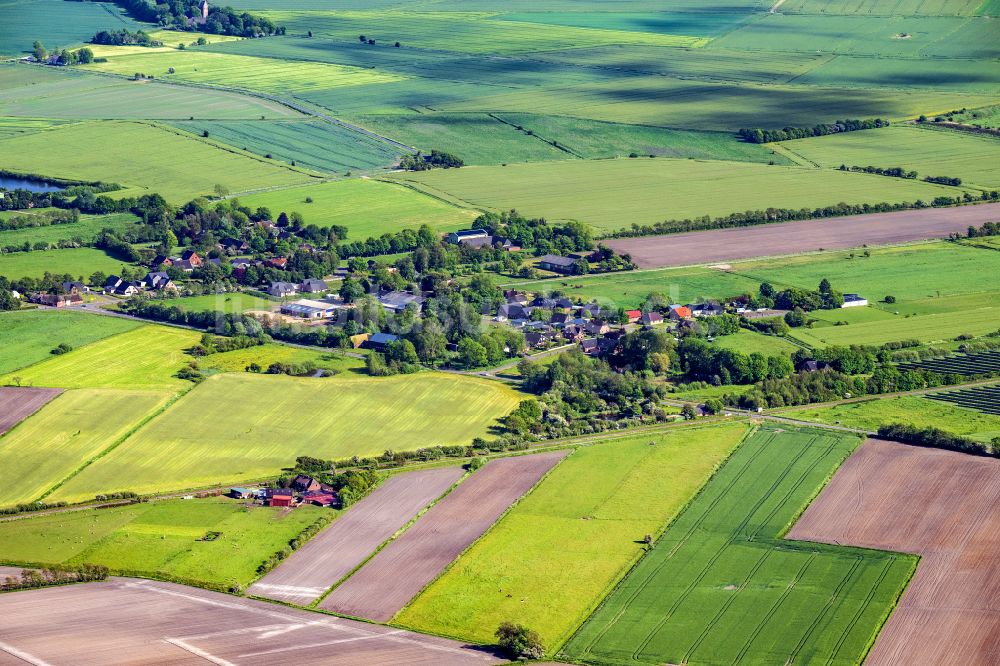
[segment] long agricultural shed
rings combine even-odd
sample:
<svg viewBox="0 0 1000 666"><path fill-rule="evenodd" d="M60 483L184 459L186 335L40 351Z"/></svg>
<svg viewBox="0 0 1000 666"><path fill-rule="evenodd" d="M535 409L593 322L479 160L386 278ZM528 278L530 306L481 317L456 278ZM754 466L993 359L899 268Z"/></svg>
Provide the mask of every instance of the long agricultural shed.
<svg viewBox="0 0 1000 666"><path fill-rule="evenodd" d="M338 587L320 604L320 608L346 615L384 622L389 620L494 523L510 505L531 489L568 451L546 453L500 459L488 463L435 505L410 528L376 555L357 572Z"/></svg>
<svg viewBox="0 0 1000 666"><path fill-rule="evenodd" d="M789 222L641 237L606 240L605 244L619 254L628 253L640 268L656 268L711 263L834 249L849 249L869 245L884 245L946 237L953 233L965 233L969 226L980 226L987 222L1000 220L1000 202L947 208L933 208Z"/></svg>
<svg viewBox="0 0 1000 666"><path fill-rule="evenodd" d="M384 542L402 528L424 508L447 491L464 473L460 467L448 467L398 474L388 479L372 493L350 508L345 514L249 589L250 594L301 605L310 604L362 563Z"/></svg>

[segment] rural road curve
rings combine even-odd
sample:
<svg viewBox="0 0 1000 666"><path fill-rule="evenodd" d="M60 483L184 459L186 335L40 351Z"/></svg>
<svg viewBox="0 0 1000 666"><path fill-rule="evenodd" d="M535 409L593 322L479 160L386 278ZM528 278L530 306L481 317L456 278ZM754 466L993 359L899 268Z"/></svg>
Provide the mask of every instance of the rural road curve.
<svg viewBox="0 0 1000 666"><path fill-rule="evenodd" d="M620 254L628 253L640 268L661 268L741 260L824 250L849 249L869 245L887 245L945 237L953 233L964 233L969 226L980 226L989 221L1000 220L1000 202L947 208L934 208L819 219L631 238L609 239L601 242Z"/></svg>

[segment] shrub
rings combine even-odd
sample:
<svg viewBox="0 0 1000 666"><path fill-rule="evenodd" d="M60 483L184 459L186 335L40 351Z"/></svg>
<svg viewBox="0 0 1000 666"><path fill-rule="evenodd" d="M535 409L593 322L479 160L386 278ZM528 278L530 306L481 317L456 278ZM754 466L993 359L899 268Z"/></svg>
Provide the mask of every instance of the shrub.
<svg viewBox="0 0 1000 666"><path fill-rule="evenodd" d="M498 638L498 646L514 659L541 659L544 655L545 649L537 633L521 625L507 621L500 624L494 635Z"/></svg>

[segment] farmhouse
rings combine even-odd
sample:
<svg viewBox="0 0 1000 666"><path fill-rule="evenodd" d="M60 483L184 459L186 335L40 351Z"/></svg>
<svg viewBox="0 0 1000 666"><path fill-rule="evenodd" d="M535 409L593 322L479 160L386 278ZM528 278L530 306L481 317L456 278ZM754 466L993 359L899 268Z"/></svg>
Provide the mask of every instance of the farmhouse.
<svg viewBox="0 0 1000 666"><path fill-rule="evenodd" d="M421 296L401 291L391 291L380 295L378 298L379 303L386 309L396 312L400 312L406 309L406 307L412 303L417 305L418 311L422 306L425 299Z"/></svg>
<svg viewBox="0 0 1000 666"><path fill-rule="evenodd" d="M266 504L275 507L291 507L294 502L294 495L292 490L287 488L279 489L270 488L265 489L264 498Z"/></svg>
<svg viewBox="0 0 1000 666"><path fill-rule="evenodd" d="M496 320L501 322L509 320L526 319L530 316L532 308L515 303L506 303L499 306L496 316Z"/></svg>
<svg viewBox="0 0 1000 666"><path fill-rule="evenodd" d="M73 306L82 304L83 300L79 294L58 294L34 293L29 298L30 302L57 308Z"/></svg>
<svg viewBox="0 0 1000 666"><path fill-rule="evenodd" d="M329 288L325 281L317 279L305 279L299 286L300 291L304 293L317 293L326 292Z"/></svg>
<svg viewBox="0 0 1000 666"><path fill-rule="evenodd" d="M668 318L669 317L671 321L679 321L692 319L693 315L691 310L688 306L672 305L669 308Z"/></svg>
<svg viewBox="0 0 1000 666"><path fill-rule="evenodd" d="M302 493L319 490L321 486L320 482L307 475L297 475L290 484L292 489Z"/></svg>
<svg viewBox="0 0 1000 666"><path fill-rule="evenodd" d="M654 312L650 312L646 313L643 313L640 318L640 323L644 326L652 326L664 323L663 322L663 317L660 313Z"/></svg>
<svg viewBox="0 0 1000 666"><path fill-rule="evenodd" d="M274 257L268 259L264 261L264 266L282 270L286 268L288 263L288 259L284 257Z"/></svg>
<svg viewBox="0 0 1000 666"><path fill-rule="evenodd" d="M641 310L627 310L626 314L629 323L635 323L639 321L642 316Z"/></svg>
<svg viewBox="0 0 1000 666"><path fill-rule="evenodd" d="M299 285L291 283L279 281L272 282L268 289L268 293L273 296L282 298L296 294L299 289Z"/></svg>
<svg viewBox="0 0 1000 666"><path fill-rule="evenodd" d="M841 308L868 306L868 301L857 294L844 294L844 302Z"/></svg>
<svg viewBox="0 0 1000 666"><path fill-rule="evenodd" d="M485 239L488 245L491 241L489 233L484 229L479 229L463 230L449 233L446 238L447 242L453 244L466 244L472 241Z"/></svg>
<svg viewBox="0 0 1000 666"><path fill-rule="evenodd" d="M574 272L575 265L577 260L570 257L565 257L551 254L542 256L537 265L540 269L558 273L569 274Z"/></svg>
<svg viewBox="0 0 1000 666"><path fill-rule="evenodd" d="M280 312L285 315L309 319L320 319L333 317L339 307L328 302L306 299L301 299L296 301L282 304L280 308Z"/></svg>
<svg viewBox="0 0 1000 666"><path fill-rule="evenodd" d="M157 272L151 272L147 274L143 281L144 287L149 290L162 291L176 290L176 286L166 272L159 271Z"/></svg>
<svg viewBox="0 0 1000 666"><path fill-rule="evenodd" d="M687 306L694 317L718 316L723 314L724 310L720 304L716 303L701 303L699 304L688 304Z"/></svg>
<svg viewBox="0 0 1000 666"><path fill-rule="evenodd" d="M303 492L302 498L302 502L312 504L323 507L328 507L334 505L338 500L336 495L333 491L319 490Z"/></svg>
<svg viewBox="0 0 1000 666"><path fill-rule="evenodd" d="M68 294L82 294L89 293L90 291L89 287L78 281L71 281L67 282L63 282L62 287L63 291Z"/></svg>
<svg viewBox="0 0 1000 666"><path fill-rule="evenodd" d="M388 348L389 344L398 340L398 336L392 334L379 332L370 335L363 345L376 351L385 352Z"/></svg>

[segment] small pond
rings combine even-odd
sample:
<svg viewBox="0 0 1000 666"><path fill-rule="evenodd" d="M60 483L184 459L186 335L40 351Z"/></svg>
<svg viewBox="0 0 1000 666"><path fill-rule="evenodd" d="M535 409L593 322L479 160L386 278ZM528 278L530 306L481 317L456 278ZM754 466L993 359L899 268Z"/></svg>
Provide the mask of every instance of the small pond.
<svg viewBox="0 0 1000 666"><path fill-rule="evenodd" d="M63 186L56 185L48 182L34 179L0 175L0 188L10 190L20 189L35 192L51 192L65 190Z"/></svg>

